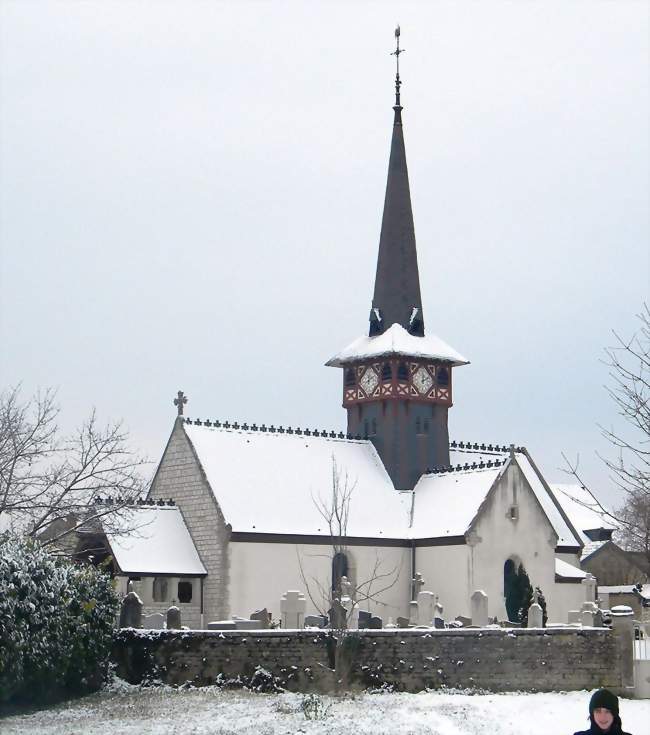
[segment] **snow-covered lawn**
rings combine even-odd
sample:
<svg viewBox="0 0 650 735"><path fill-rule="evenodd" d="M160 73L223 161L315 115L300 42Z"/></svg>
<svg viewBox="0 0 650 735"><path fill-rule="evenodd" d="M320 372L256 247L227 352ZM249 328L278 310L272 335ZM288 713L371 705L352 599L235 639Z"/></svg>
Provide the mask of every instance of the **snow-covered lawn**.
<svg viewBox="0 0 650 735"><path fill-rule="evenodd" d="M326 735L372 734L377 735L569 735L585 726L589 692L540 694L470 694L464 693L368 694L340 699L317 697L319 719L307 719L303 710L305 696L295 694L254 694L243 691L227 691L211 688L180 690L165 687L142 689L124 684L115 684L102 692L70 703L28 714L0 719L0 731L5 735L20 733L51 735L71 735L97 733L104 735L134 734L255 735L295 734ZM624 728L634 735L647 735L650 731L650 701L623 700L621 706Z"/></svg>

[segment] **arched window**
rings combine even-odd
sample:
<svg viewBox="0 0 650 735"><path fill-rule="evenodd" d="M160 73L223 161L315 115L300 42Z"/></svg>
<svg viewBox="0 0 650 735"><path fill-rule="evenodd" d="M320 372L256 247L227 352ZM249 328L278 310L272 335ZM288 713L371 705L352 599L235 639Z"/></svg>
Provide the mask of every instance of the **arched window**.
<svg viewBox="0 0 650 735"><path fill-rule="evenodd" d="M332 592L341 594L341 577L349 577L349 568L348 559L345 553L339 552L334 555L332 562Z"/></svg>
<svg viewBox="0 0 650 735"><path fill-rule="evenodd" d="M423 422L423 432L424 434L428 434L429 432L429 421L428 419L424 419Z"/></svg>
<svg viewBox="0 0 650 735"><path fill-rule="evenodd" d="M355 370L349 367L345 372L345 386L352 387L356 385L356 379Z"/></svg>
<svg viewBox="0 0 650 735"><path fill-rule="evenodd" d="M178 584L178 599L180 603L188 603L192 601L192 581L182 580Z"/></svg>
<svg viewBox="0 0 650 735"><path fill-rule="evenodd" d="M168 598L168 582L166 578L162 577L156 577L153 581L153 600L156 602L165 602Z"/></svg>
<svg viewBox="0 0 650 735"><path fill-rule="evenodd" d="M381 374L381 378L382 382L390 382L392 379L392 369L391 364L387 362L383 364Z"/></svg>
<svg viewBox="0 0 650 735"><path fill-rule="evenodd" d="M449 384L449 373L448 369L444 367L439 367L437 373L437 380L439 385L446 386Z"/></svg>
<svg viewBox="0 0 650 735"><path fill-rule="evenodd" d="M405 381L409 379L409 374L407 364L403 361L401 361L398 366L397 376L398 380Z"/></svg>

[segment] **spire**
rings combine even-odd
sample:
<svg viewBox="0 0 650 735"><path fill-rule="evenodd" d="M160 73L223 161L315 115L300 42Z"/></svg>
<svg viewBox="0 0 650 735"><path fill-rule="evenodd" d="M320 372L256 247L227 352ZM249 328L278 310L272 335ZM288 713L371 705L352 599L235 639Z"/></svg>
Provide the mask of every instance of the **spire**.
<svg viewBox="0 0 650 735"><path fill-rule="evenodd" d="M402 124L400 97L399 55L405 51L399 47L400 30L398 25L395 32L396 50L391 54L396 56L396 63L394 121L381 232L374 293L370 318L370 336L381 334L396 323L415 336L424 336L424 329L414 228Z"/></svg>

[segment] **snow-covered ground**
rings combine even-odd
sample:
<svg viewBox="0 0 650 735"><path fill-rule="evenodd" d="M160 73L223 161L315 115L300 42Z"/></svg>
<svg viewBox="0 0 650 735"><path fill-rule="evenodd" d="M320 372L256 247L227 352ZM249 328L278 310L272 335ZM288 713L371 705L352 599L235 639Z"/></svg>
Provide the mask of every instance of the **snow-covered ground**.
<svg viewBox="0 0 650 735"><path fill-rule="evenodd" d="M122 734L267 735L305 733L311 735L347 735L351 734L397 735L569 735L587 726L588 692L540 694L470 694L466 693L370 694L341 698L317 697L317 719L307 719L304 708L311 701L298 694L254 694L243 691L225 691L214 688L180 690L164 687L142 689L119 683L100 693L63 705L29 714L0 719L0 730L3 734L28 733L32 735L79 735L89 733ZM650 731L650 700L623 700L620 705L624 728L634 735L647 735Z"/></svg>

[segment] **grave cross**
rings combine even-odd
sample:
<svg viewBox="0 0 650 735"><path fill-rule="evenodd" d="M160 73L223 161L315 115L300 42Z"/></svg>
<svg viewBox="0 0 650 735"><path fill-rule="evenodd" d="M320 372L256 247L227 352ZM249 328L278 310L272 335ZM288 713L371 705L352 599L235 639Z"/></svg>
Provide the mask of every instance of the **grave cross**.
<svg viewBox="0 0 650 735"><path fill-rule="evenodd" d="M178 412L178 416L183 416L183 407L188 401L187 397L184 395L183 391L179 390L177 396L178 397L174 399L173 403L177 408Z"/></svg>

